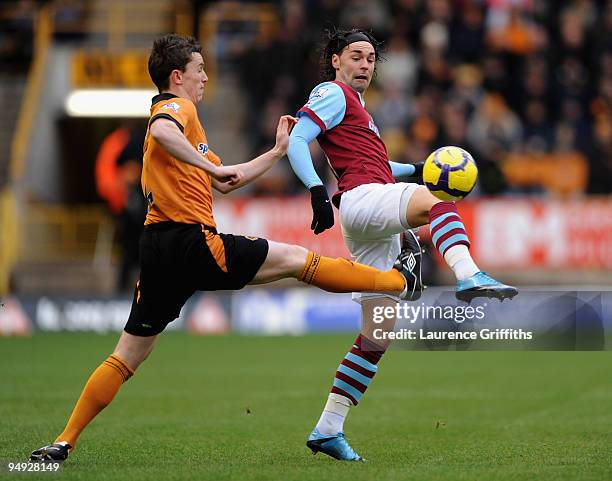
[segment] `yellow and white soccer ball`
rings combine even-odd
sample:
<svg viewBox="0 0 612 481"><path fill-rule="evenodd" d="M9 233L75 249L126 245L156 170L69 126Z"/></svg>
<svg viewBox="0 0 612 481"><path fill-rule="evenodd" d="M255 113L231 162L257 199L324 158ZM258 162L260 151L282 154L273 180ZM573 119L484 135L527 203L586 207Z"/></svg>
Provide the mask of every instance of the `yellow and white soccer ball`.
<svg viewBox="0 0 612 481"><path fill-rule="evenodd" d="M431 153L426 160L423 169L423 180L426 186L434 196L442 200L449 201L454 201L461 200L471 192L476 183L478 175L478 169L474 160L470 153L460 147L452 146L446 146L438 149Z"/></svg>

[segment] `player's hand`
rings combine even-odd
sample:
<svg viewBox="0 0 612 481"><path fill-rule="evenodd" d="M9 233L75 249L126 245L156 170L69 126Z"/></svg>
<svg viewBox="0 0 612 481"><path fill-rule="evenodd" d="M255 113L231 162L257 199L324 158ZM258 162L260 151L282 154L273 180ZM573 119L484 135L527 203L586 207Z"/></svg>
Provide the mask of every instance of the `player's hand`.
<svg viewBox="0 0 612 481"><path fill-rule="evenodd" d="M280 156L285 155L287 151L289 143L289 135L294 125L297 123L298 119L292 116L288 115L283 115L279 120L276 133L276 143L274 149L278 154Z"/></svg>
<svg viewBox="0 0 612 481"><path fill-rule="evenodd" d="M233 186L239 183L242 179L242 173L238 166L218 166L211 174L214 178L223 183L226 183Z"/></svg>
<svg viewBox="0 0 612 481"><path fill-rule="evenodd" d="M311 204L313 212L313 218L311 228L317 235L330 228L334 225L334 216L333 209L326 190L325 186L319 185L311 188Z"/></svg>

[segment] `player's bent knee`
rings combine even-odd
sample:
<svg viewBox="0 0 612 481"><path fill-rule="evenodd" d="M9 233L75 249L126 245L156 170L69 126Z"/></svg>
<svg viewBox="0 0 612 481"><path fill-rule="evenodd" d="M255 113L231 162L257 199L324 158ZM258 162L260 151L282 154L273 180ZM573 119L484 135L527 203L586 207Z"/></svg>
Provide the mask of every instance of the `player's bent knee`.
<svg viewBox="0 0 612 481"><path fill-rule="evenodd" d="M296 277L301 273L307 258L308 250L303 247L295 245L283 244L283 257L280 262L281 268L286 275Z"/></svg>
<svg viewBox="0 0 612 481"><path fill-rule="evenodd" d="M429 213L432 207L441 201L430 193L430 192L425 186L421 186L415 190L408 204L407 208L406 217L409 225L415 227L427 224L429 221Z"/></svg>
<svg viewBox="0 0 612 481"><path fill-rule="evenodd" d="M270 242L268 257L264 263L267 273L275 276L290 277L296 277L301 273L307 258L308 250L300 246L274 242Z"/></svg>
<svg viewBox="0 0 612 481"><path fill-rule="evenodd" d="M266 259L255 275L254 279L248 284L265 284L289 277L298 278L304 268L308 255L308 251L302 247L294 245L279 243L281 242L268 241L268 255Z"/></svg>

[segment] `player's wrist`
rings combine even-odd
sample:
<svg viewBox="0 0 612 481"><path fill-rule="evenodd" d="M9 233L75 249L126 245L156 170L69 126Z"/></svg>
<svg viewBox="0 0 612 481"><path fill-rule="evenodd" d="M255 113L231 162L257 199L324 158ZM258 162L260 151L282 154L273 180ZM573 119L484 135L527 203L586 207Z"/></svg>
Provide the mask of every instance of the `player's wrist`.
<svg viewBox="0 0 612 481"><path fill-rule="evenodd" d="M220 170L219 167L213 164L209 166L208 167L208 173L213 177L219 177Z"/></svg>
<svg viewBox="0 0 612 481"><path fill-rule="evenodd" d="M415 167L415 171L413 174L414 177L418 177L422 178L423 174L424 161L419 161L414 163L413 162L414 169Z"/></svg>
<svg viewBox="0 0 612 481"><path fill-rule="evenodd" d="M326 187L323 185L316 185L309 188L309 189L313 198L319 198L328 199L328 195Z"/></svg>
<svg viewBox="0 0 612 481"><path fill-rule="evenodd" d="M286 149L283 149L276 145L270 150L270 151L276 161L280 160L286 153Z"/></svg>

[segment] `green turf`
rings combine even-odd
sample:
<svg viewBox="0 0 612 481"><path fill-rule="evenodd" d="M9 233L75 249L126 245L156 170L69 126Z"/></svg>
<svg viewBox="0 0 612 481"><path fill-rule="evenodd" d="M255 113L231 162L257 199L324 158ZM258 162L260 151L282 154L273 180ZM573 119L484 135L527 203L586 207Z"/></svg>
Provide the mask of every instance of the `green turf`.
<svg viewBox="0 0 612 481"><path fill-rule="evenodd" d="M114 402L81 436L80 443L60 474L37 476L41 479L90 480L361 480L612 480L612 389L610 385L610 352L389 352L371 389L347 421L347 434L354 447L371 461L367 464L337 462L322 455L312 456L303 443L323 407L336 366L353 336L263 337L190 337L184 334L164 333L154 353L118 395ZM114 346L115 336L60 334L0 340L0 460L23 460L30 450L51 441L61 429L86 378ZM4 475L11 479L37 479L23 475Z"/></svg>

